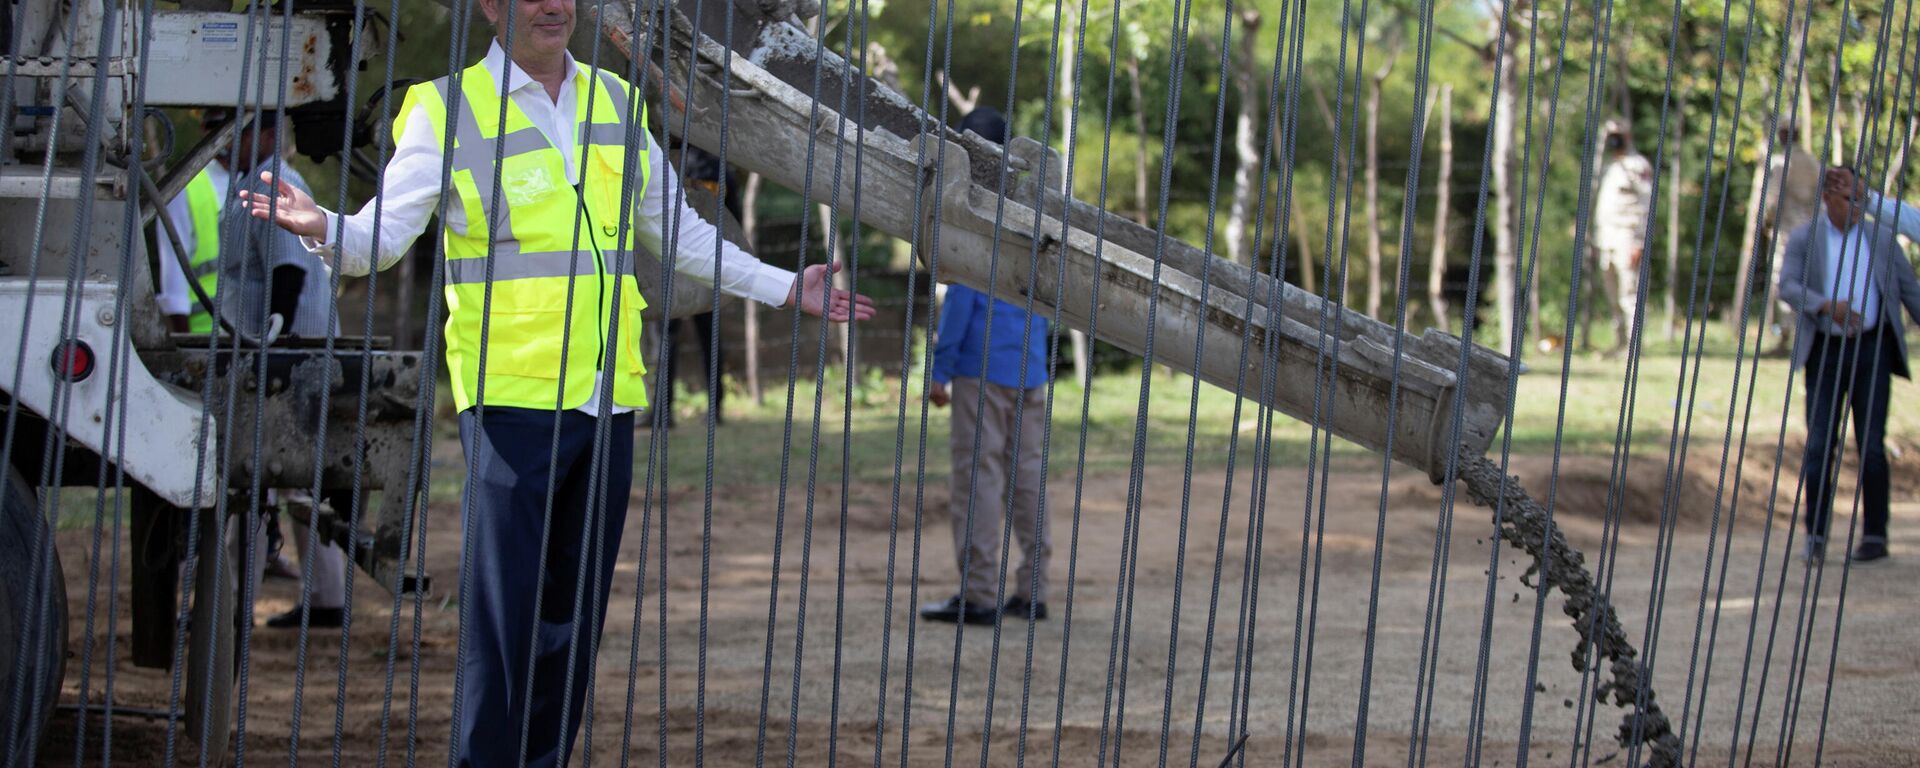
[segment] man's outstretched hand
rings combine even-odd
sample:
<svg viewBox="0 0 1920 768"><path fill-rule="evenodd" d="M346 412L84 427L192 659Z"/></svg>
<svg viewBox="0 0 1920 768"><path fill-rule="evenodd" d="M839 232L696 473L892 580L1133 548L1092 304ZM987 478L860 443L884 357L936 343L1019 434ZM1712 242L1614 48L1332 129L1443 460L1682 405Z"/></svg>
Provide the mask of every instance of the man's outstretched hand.
<svg viewBox="0 0 1920 768"><path fill-rule="evenodd" d="M873 317L875 313L874 303L870 297L831 287L832 275L840 269L838 262L807 266L788 297L789 305L795 300L793 293L797 292L801 310L808 314L824 318L833 322L864 321Z"/></svg>
<svg viewBox="0 0 1920 768"><path fill-rule="evenodd" d="M276 194L270 195L242 190L238 194L253 216L260 219L270 221L293 234L323 240L326 234L326 219L319 207L309 195L279 179L272 172L262 171L259 176Z"/></svg>

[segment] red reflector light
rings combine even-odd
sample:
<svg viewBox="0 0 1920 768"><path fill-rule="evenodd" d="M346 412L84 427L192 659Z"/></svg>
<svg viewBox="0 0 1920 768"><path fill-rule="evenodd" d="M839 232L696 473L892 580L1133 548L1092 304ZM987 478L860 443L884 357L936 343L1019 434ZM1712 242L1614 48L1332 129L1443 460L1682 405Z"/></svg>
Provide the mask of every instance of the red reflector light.
<svg viewBox="0 0 1920 768"><path fill-rule="evenodd" d="M89 377L95 368L95 358L93 350L83 341L72 339L62 342L55 347L50 363L53 373L57 376L69 382L79 382Z"/></svg>

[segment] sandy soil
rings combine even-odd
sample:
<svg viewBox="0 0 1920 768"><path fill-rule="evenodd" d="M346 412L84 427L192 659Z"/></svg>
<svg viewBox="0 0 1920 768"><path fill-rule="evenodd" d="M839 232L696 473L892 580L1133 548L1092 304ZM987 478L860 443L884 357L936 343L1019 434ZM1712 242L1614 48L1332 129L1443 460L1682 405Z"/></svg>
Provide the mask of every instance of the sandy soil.
<svg viewBox="0 0 1920 768"><path fill-rule="evenodd" d="M844 500L836 481L823 482L816 499L807 572L804 485L790 494L770 670L765 665L775 488L728 488L715 499L701 697L701 495L697 477L673 488L668 509L667 633L659 635L657 512L638 635L633 620L644 516L636 493L599 662L590 734L593 763L612 766L626 747L637 764L754 764L763 694L768 700L765 755L777 765L787 758L789 713L794 710L793 764L867 763L877 760L914 765L980 764L987 713L992 713L985 763L1014 766L1020 759L1084 766L1117 749L1125 765L1187 762L1197 734L1199 763L1216 765L1226 752L1251 472L1233 477L1223 556L1217 558L1225 472L1199 472L1188 489L1177 466L1146 472L1137 576L1124 669L1109 667L1128 478L1089 477L1079 525L1066 675L1061 675L1074 487L1070 475L1054 479L1055 587L1050 621L967 628L957 646L954 627L914 622L910 602L947 596L955 585L943 483L927 488L917 596L908 587L915 549L911 477L895 534L886 484L856 485ZM1462 763L1477 712L1471 703L1485 606L1491 605L1481 765L1511 764L1518 755L1535 603L1515 550L1497 552L1498 577L1488 586L1490 511L1461 503L1451 531L1431 709L1415 712L1442 492L1412 472L1396 470L1382 506L1379 464L1340 463L1328 479L1324 536L1303 537L1310 485L1304 468L1273 470L1265 523L1247 753L1254 764L1277 764L1290 743L1310 765L1351 763L1368 674L1364 765L1406 765L1416 717L1431 718L1424 754L1439 764ZM1785 704L1800 704L1788 763L1843 765L1920 765L1920 644L1912 641L1920 556L1899 534L1920 529L1919 456L1898 460L1892 561L1848 574L1842 642L1834 649L1834 612L1843 578L1835 557L1813 606L1803 699L1787 698L1807 572L1793 558L1778 601L1785 519L1759 525L1770 465L1750 464L1737 509L1713 521L1718 458L1695 458L1687 469L1657 626L1649 628L1664 461L1634 461L1613 586L1621 618L1636 642L1656 630L1653 682L1669 715L1698 718L1700 763L1718 763L1754 742L1753 764L1776 764ZM427 559L438 586L419 614L420 655L412 655L413 606L403 607L398 645L388 652L392 596L360 579L346 657L344 709L336 708L341 633L312 635L297 753L306 764L374 765L380 759L444 763L457 624L458 508L433 508ZM1568 663L1574 637L1552 594L1543 611L1529 759L1563 765L1574 746L1581 680ZM254 633L247 688L246 759L255 762L288 759L298 637L262 628ZM1597 562L1609 463L1585 457L1563 465L1557 510L1571 540ZM166 708L169 675L127 663L124 579L112 695L119 706ZM63 701L79 698L88 533L63 533L74 639ZM165 721L116 716L111 725L112 765L155 765L167 738ZM1721 603L1707 587L1706 638L1698 632L1706 552L1724 547L1731 527L1731 567ZM78 721L66 710L53 723L47 762L69 763ZM260 618L285 609L298 597L295 583L270 580L256 609ZM1611 756L1620 710L1600 708L1592 760ZM1538 499L1545 497L1548 460L1524 456L1514 466ZM808 606L800 671L795 673L797 611L804 575ZM102 722L87 722L88 760L99 759ZM630 739L623 737L630 671L636 679ZM1302 567L1302 539L1318 546L1322 560ZM1770 529L1765 581L1757 602L1755 580ZM89 683L97 701L107 682L98 661ZM1374 557L1382 561L1376 605L1369 602ZM1299 712L1306 695L1304 738L1287 726ZM1368 620L1375 620L1371 668L1365 664ZM1214 568L1225 572L1213 623ZM391 672L391 731L381 728ZM1127 675L1108 706L1110 672ZM1317 612L1295 596L1318 589ZM664 718L658 661L665 643Z"/></svg>

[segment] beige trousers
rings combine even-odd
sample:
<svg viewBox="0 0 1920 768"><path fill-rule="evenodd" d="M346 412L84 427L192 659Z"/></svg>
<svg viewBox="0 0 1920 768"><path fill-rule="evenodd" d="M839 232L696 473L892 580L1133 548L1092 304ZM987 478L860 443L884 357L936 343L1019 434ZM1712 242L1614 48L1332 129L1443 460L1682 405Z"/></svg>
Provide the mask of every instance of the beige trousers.
<svg viewBox="0 0 1920 768"><path fill-rule="evenodd" d="M957 377L950 382L952 414L949 514L964 598L969 605L996 606L1000 605L1000 548L1003 541L1009 479L1013 482L1011 510L1014 540L1021 553L1021 567L1007 578L1005 593L1044 603L1047 595L1051 540L1047 522L1040 514L1046 479L1042 476L1045 388L1020 390L969 377ZM1019 436L1018 455L1014 455L1016 432ZM981 390L986 390L982 411ZM977 462L974 447L978 436ZM1022 408L1017 423L1016 408Z"/></svg>
<svg viewBox="0 0 1920 768"><path fill-rule="evenodd" d="M1638 292L1639 288L1640 270L1631 266L1631 252L1601 252L1602 279L1611 306L1616 334L1616 345L1626 345L1639 305Z"/></svg>

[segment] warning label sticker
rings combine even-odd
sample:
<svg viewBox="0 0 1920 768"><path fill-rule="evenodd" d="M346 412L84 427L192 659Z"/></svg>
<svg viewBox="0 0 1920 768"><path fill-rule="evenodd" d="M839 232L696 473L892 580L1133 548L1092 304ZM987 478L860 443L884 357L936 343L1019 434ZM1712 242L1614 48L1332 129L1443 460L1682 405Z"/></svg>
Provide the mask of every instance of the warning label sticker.
<svg viewBox="0 0 1920 768"><path fill-rule="evenodd" d="M239 49L239 26L237 22L229 21L208 21L200 23L198 31L199 43L203 50L212 51L233 51Z"/></svg>

